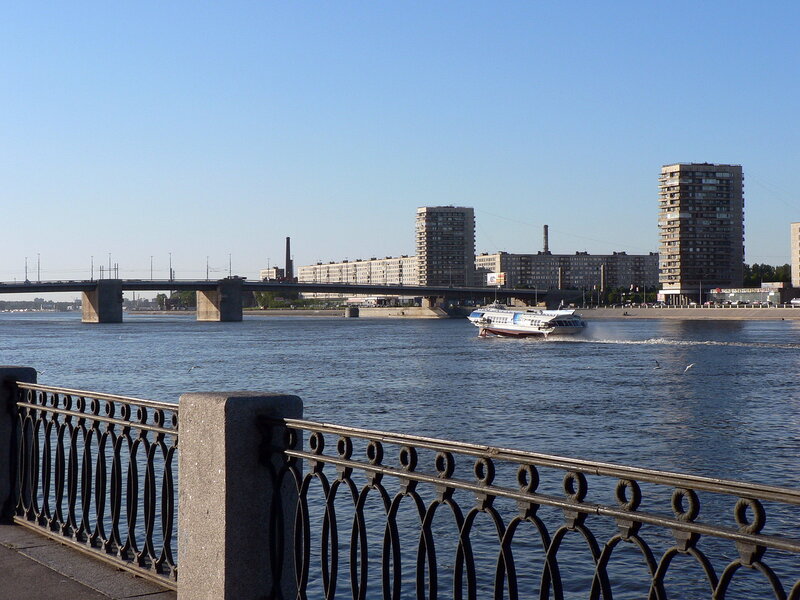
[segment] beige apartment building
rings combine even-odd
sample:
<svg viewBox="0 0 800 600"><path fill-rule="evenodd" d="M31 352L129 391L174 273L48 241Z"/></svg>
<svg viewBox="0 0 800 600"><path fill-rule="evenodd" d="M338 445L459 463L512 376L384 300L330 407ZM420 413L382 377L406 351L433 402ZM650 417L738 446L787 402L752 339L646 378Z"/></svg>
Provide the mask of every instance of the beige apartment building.
<svg viewBox="0 0 800 600"><path fill-rule="evenodd" d="M475 243L475 228L474 209L470 207L439 206L435 207L421 207L416 210L416 252L418 263L419 285L440 286L469 286L473 284L474 278Z"/></svg>
<svg viewBox="0 0 800 600"><path fill-rule="evenodd" d="M790 223L790 241L791 263L791 280L792 286L796 288L800 287L800 222Z"/></svg>
<svg viewBox="0 0 800 600"><path fill-rule="evenodd" d="M701 289L706 291L713 288L738 288L742 286L744 254L744 208L742 166L705 163L678 163L663 166L659 179L659 279L664 300L673 305L699 300Z"/></svg>
<svg viewBox="0 0 800 600"><path fill-rule="evenodd" d="M486 285L486 274L494 272L505 272L505 287L514 288L518 287L544 289L595 289L602 290L629 286L653 288L658 285L658 254L630 255L624 252L614 252L609 255L594 255L583 251L572 254L552 254L546 251L533 254L515 254L499 252L492 254L483 254L476 256L476 285Z"/></svg>
<svg viewBox="0 0 800 600"><path fill-rule="evenodd" d="M351 261L331 262L299 267L297 275L299 283L340 283L386 285L419 285L419 279L416 256L403 256L398 257L374 258L366 260L359 259Z"/></svg>

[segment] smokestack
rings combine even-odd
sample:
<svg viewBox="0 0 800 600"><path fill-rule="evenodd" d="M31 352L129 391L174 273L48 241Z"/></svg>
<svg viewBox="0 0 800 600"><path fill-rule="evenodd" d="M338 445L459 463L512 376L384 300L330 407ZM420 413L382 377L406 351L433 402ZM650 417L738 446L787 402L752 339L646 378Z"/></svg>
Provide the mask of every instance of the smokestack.
<svg viewBox="0 0 800 600"><path fill-rule="evenodd" d="M286 237L286 243L285 266L285 277L287 281L293 281L293 266L291 258L290 237Z"/></svg>
<svg viewBox="0 0 800 600"><path fill-rule="evenodd" d="M548 225L544 225L543 230L543 240L544 246L543 250L544 254L549 254L549 244Z"/></svg>

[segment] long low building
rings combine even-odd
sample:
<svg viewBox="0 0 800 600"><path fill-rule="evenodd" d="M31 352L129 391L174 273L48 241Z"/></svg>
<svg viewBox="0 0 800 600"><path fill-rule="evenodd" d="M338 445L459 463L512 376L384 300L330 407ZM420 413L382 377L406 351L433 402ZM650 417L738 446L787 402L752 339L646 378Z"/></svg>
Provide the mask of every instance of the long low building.
<svg viewBox="0 0 800 600"><path fill-rule="evenodd" d="M390 285L420 285L417 256L404 256L397 257L387 257L382 259L372 258L368 260L360 260L324 263L299 267L297 272L298 282L303 283L340 283Z"/></svg>
<svg viewBox="0 0 800 600"><path fill-rule="evenodd" d="M501 272L506 273L505 286L547 289L600 289L635 286L655 287L658 282L658 254L630 255L624 252L615 252L609 255L594 255L582 252L566 255L545 253L527 254L498 253L475 256L476 277L472 285L481 286L486 285L486 274ZM298 282L303 283L343 283L389 285L421 285L417 256L402 256L315 264L298 267Z"/></svg>
<svg viewBox="0 0 800 600"><path fill-rule="evenodd" d="M505 286L513 288L523 287L545 289L603 289L636 286L654 287L658 285L658 254L654 252L644 255L630 255L625 252L614 252L609 255L598 255L580 251L573 254L553 254L546 252L531 254L518 254L499 252L492 254L482 254L476 257L477 284L484 285L488 273L505 273Z"/></svg>

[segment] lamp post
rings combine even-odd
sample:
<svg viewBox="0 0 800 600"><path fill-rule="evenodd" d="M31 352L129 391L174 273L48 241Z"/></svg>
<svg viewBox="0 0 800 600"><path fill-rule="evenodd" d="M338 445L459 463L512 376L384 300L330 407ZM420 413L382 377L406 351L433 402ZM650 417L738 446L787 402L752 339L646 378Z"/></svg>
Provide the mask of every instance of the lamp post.
<svg viewBox="0 0 800 600"><path fill-rule="evenodd" d="M702 276L701 274L699 281L699 305L701 306L703 305L703 301L702 292L703 294L702 285Z"/></svg>

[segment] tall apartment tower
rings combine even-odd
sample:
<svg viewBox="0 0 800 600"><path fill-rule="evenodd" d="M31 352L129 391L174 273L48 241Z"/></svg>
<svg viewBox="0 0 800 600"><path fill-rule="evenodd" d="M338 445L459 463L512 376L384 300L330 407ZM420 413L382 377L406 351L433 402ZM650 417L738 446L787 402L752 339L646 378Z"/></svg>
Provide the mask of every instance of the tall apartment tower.
<svg viewBox="0 0 800 600"><path fill-rule="evenodd" d="M475 230L474 209L466 207L439 206L417 208L416 221L416 249L420 285L443 286L469 286L474 284L475 262Z"/></svg>
<svg viewBox="0 0 800 600"><path fill-rule="evenodd" d="M744 212L743 175L741 166L704 163L680 163L662 166L659 181L659 280L666 302L672 304L698 300L703 292L713 288L741 288L743 277L744 247Z"/></svg>
<svg viewBox="0 0 800 600"><path fill-rule="evenodd" d="M791 282L793 287L800 287L800 222L790 223L790 241L791 263Z"/></svg>

